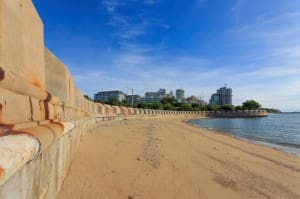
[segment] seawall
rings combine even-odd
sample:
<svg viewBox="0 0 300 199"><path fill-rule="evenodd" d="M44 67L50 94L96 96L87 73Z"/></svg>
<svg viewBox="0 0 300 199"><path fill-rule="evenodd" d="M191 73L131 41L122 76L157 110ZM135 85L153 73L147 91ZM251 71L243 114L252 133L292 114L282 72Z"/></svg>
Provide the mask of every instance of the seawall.
<svg viewBox="0 0 300 199"><path fill-rule="evenodd" d="M75 153L87 133L107 120L117 119L154 118L198 118L210 116L211 112L191 111L172 111L152 110L112 106L92 102L84 98L83 93L75 86L73 78L68 69L51 51L44 46L43 24L31 0L0 0L0 198L26 198L30 199L39 198L54 198L61 187Z"/></svg>
<svg viewBox="0 0 300 199"><path fill-rule="evenodd" d="M220 111L212 111L205 115L208 117L212 117L229 118L243 118L260 117L267 117L268 115L268 113L264 110L241 110L237 111L226 111L228 112Z"/></svg>

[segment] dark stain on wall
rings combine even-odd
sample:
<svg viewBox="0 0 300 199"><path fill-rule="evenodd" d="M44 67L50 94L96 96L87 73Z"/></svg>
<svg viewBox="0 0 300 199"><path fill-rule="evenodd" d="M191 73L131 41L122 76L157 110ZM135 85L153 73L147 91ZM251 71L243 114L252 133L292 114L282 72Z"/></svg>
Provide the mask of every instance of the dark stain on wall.
<svg viewBox="0 0 300 199"><path fill-rule="evenodd" d="M30 121L33 121L34 120L33 115L33 106L31 97L29 97L30 111Z"/></svg>
<svg viewBox="0 0 300 199"><path fill-rule="evenodd" d="M3 107L1 103L0 104L0 123L2 123L2 109Z"/></svg>
<svg viewBox="0 0 300 199"><path fill-rule="evenodd" d="M52 95L48 92L47 93L47 98L43 101L45 113L45 120L48 120L50 116L49 111L49 103L51 99Z"/></svg>
<svg viewBox="0 0 300 199"><path fill-rule="evenodd" d="M5 76L5 72L0 65L0 81L4 80Z"/></svg>

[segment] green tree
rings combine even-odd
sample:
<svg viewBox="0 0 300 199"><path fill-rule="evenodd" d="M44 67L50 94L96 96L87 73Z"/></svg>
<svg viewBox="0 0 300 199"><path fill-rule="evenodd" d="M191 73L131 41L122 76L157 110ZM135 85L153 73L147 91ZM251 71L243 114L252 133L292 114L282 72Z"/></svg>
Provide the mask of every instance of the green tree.
<svg viewBox="0 0 300 199"><path fill-rule="evenodd" d="M91 99L88 95L84 95L84 97L88 100L93 101L95 101Z"/></svg>
<svg viewBox="0 0 300 199"><path fill-rule="evenodd" d="M207 108L207 111L215 111L215 106L211 105L213 104L208 104L206 108Z"/></svg>
<svg viewBox="0 0 300 199"><path fill-rule="evenodd" d="M271 108L263 108L263 110L267 111L269 113L282 113L282 111L277 109Z"/></svg>
<svg viewBox="0 0 300 199"><path fill-rule="evenodd" d="M214 105L208 104L210 105L207 105L206 109L209 111L225 111L220 107L222 106Z"/></svg>
<svg viewBox="0 0 300 199"><path fill-rule="evenodd" d="M234 111L235 109L236 108L232 105L224 104L226 105L222 105L220 108L221 110L226 111Z"/></svg>
<svg viewBox="0 0 300 199"><path fill-rule="evenodd" d="M241 106L239 105L235 107L235 110L239 111L237 110L243 110L245 109Z"/></svg>
<svg viewBox="0 0 300 199"><path fill-rule="evenodd" d="M150 109L162 110L163 109L163 105L159 102L156 102L149 104L149 106Z"/></svg>
<svg viewBox="0 0 300 199"><path fill-rule="evenodd" d="M185 111L192 111L193 109L193 108L190 104L186 103L180 103L180 107L178 107L178 110Z"/></svg>
<svg viewBox="0 0 300 199"><path fill-rule="evenodd" d="M127 100L123 100L117 104L120 106L132 107L131 106L131 105Z"/></svg>
<svg viewBox="0 0 300 199"><path fill-rule="evenodd" d="M149 109L151 109L151 104L153 103L141 103L137 105L138 108Z"/></svg>
<svg viewBox="0 0 300 199"><path fill-rule="evenodd" d="M173 106L177 104L177 99L176 101L175 97L166 97L162 99L159 101L163 104L169 104L173 105Z"/></svg>
<svg viewBox="0 0 300 199"><path fill-rule="evenodd" d="M107 102L107 104L112 105L118 105L119 103L117 99L118 98L112 97L110 97Z"/></svg>
<svg viewBox="0 0 300 199"><path fill-rule="evenodd" d="M203 110L203 105L195 103L194 103L190 106L192 106L193 110L198 111Z"/></svg>
<svg viewBox="0 0 300 199"><path fill-rule="evenodd" d="M163 105L163 110L174 110L175 108L172 104L168 103L164 104Z"/></svg>
<svg viewBox="0 0 300 199"><path fill-rule="evenodd" d="M261 108L261 105L257 102L254 100L248 100L244 102L242 106L244 108L242 109L249 110L256 110Z"/></svg>

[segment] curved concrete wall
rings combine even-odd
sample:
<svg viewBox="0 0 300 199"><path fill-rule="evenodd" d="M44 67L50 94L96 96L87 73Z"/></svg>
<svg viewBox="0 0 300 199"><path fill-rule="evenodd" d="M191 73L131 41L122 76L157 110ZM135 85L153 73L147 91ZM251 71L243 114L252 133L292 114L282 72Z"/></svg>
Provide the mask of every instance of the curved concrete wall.
<svg viewBox="0 0 300 199"><path fill-rule="evenodd" d="M253 117L265 117L269 114L264 110L243 110L239 111L235 111L221 112L223 111L210 112L206 115L210 117L211 117L234 118L239 118L248 117L246 118Z"/></svg>

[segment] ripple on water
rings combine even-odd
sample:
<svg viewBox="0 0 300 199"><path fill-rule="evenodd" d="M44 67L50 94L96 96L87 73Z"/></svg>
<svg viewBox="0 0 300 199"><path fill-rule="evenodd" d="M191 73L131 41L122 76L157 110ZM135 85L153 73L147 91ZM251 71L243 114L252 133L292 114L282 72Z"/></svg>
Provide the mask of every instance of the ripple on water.
<svg viewBox="0 0 300 199"><path fill-rule="evenodd" d="M216 130L236 136L248 139L256 142L257 143L272 147L295 155L300 156L300 114L271 114L267 117L263 118L215 118L198 120L194 120L190 121L191 124L211 130Z"/></svg>

